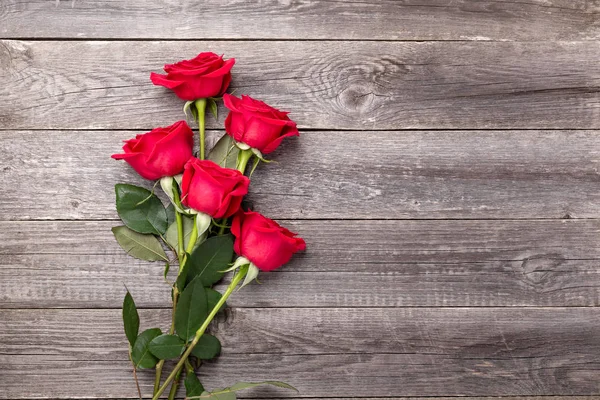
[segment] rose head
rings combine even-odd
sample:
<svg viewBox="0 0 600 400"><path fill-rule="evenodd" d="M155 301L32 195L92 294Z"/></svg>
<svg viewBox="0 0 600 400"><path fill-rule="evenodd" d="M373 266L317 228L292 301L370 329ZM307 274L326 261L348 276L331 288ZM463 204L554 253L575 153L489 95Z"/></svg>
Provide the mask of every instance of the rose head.
<svg viewBox="0 0 600 400"><path fill-rule="evenodd" d="M150 79L156 85L163 86L174 91L177 96L183 100L190 101L211 97L220 96L227 90L231 80L231 75L230 71L235 63L235 59L224 60L223 57L211 52L204 52L190 60L186 60L173 64L168 64L164 66L165 75L151 73Z"/></svg>
<svg viewBox="0 0 600 400"><path fill-rule="evenodd" d="M209 160L200 160L192 157L185 166L181 185L183 205L217 218L229 217L239 210L243 197L247 194L250 180L239 171L221 167L217 164Z"/></svg>
<svg viewBox="0 0 600 400"><path fill-rule="evenodd" d="M263 102L244 95L240 99L232 95L224 94L224 104L230 111L226 119L225 124L226 131L236 142L243 143L258 150L263 154L268 154L275 150L280 144L285 137L294 136L300 136L295 122L289 119L286 112L279 111Z"/></svg>
<svg viewBox="0 0 600 400"><path fill-rule="evenodd" d="M193 132L185 121L180 121L170 126L158 128L144 134L138 135L134 139L126 140L123 149L125 153L111 155L115 159L123 159L128 163L143 177L150 180L155 180L167 176L173 176L182 172L187 161L192 157L193 139Z"/></svg>
<svg viewBox="0 0 600 400"><path fill-rule="evenodd" d="M232 224L231 231L235 238L234 249L237 254L246 258L262 271L270 271L278 268L286 263L291 259L292 255L299 251L304 250L306 246L305 241L296 234L281 226L274 221L256 212L240 210L234 217Z"/></svg>

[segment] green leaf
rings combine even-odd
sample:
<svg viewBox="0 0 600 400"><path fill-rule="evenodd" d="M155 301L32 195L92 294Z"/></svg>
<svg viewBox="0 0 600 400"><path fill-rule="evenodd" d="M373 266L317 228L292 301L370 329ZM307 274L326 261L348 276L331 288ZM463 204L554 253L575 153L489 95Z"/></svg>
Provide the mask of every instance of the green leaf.
<svg viewBox="0 0 600 400"><path fill-rule="evenodd" d="M164 236L166 241L173 249L177 249L178 245L177 223L173 222L168 228ZM182 221L184 237L184 248L186 247L191 235L194 226L194 222L193 218L182 216Z"/></svg>
<svg viewBox="0 0 600 400"><path fill-rule="evenodd" d="M226 133L215 145L208 154L207 158L223 167L235 169L236 167L239 148L235 146L232 138Z"/></svg>
<svg viewBox="0 0 600 400"><path fill-rule="evenodd" d="M118 243L129 255L139 259L150 261L159 261L157 260L169 261L159 241L153 235L145 234L141 234L134 231L125 226L118 226L111 229Z"/></svg>
<svg viewBox="0 0 600 400"><path fill-rule="evenodd" d="M192 372L188 372L186 378L184 382L186 390L186 397L194 396L198 396L202 394L205 390L203 386L197 376Z"/></svg>
<svg viewBox="0 0 600 400"><path fill-rule="evenodd" d="M209 360L214 358L220 354L221 348L221 342L214 336L206 333L202 335L199 341L192 351L192 355L202 360Z"/></svg>
<svg viewBox="0 0 600 400"><path fill-rule="evenodd" d="M157 364L158 360L149 350L149 345L152 340L162 334L161 330L157 328L153 328L151 329L147 329L138 336L132 349L132 360L136 368L153 368Z"/></svg>
<svg viewBox="0 0 600 400"><path fill-rule="evenodd" d="M223 275L222 271L227 268L228 264L231 263L234 254L233 247L233 236L229 234L227 235L215 236L208 239L193 250L187 263L188 264L187 281L189 282L197 277L201 280L204 286L209 287L221 279Z"/></svg>
<svg viewBox="0 0 600 400"><path fill-rule="evenodd" d="M207 100L207 104L210 111L213 115L216 120L218 120L218 107L216 102L215 99L211 98L208 98Z"/></svg>
<svg viewBox="0 0 600 400"><path fill-rule="evenodd" d="M211 393L205 391L200 394L202 395L198 395L191 397L186 395L186 399L219 400L236 400L237 398L235 393L224 390L217 390Z"/></svg>
<svg viewBox="0 0 600 400"><path fill-rule="evenodd" d="M170 202L166 209L167 223L169 227L173 222L175 222L176 217L175 216L175 208L173 204L171 203Z"/></svg>
<svg viewBox="0 0 600 400"><path fill-rule="evenodd" d="M215 307L221 298L222 294L215 290L211 288L205 288L206 291L208 308L209 312ZM227 302L226 304L225 302L219 310L219 312L223 311L227 306Z"/></svg>
<svg viewBox="0 0 600 400"><path fill-rule="evenodd" d="M230 390L235 391L251 388L263 385L269 385L293 390L297 392L299 391L296 388L286 383L278 381L265 381L261 382L239 382L229 387Z"/></svg>
<svg viewBox="0 0 600 400"><path fill-rule="evenodd" d="M164 334L153 339L149 344L149 349L152 354L159 359L164 360L177 358L184 352L185 348L185 344L179 337L175 335L170 335Z"/></svg>
<svg viewBox="0 0 600 400"><path fill-rule="evenodd" d="M184 262L183 266L179 272L179 274L176 280L176 284L179 291L179 292L183 292L185 288L187 280L188 268L188 263ZM186 254L185 258L188 259L190 255L186 253Z"/></svg>
<svg viewBox="0 0 600 400"><path fill-rule="evenodd" d="M265 381L263 382L258 382L254 383L250 382L239 382L235 384L230 387L221 389L217 389L212 392L204 392L199 396L196 395L192 397L186 396L191 399L200 399L223 400L236 400L235 392L238 391L255 387L263 385L269 385L293 390L297 392L299 391L292 386L286 383L278 381Z"/></svg>
<svg viewBox="0 0 600 400"><path fill-rule="evenodd" d="M117 184L115 187L117 212L125 225L136 232L150 234L164 234L168 225L166 211L162 203L158 197L145 188L127 184Z"/></svg>
<svg viewBox="0 0 600 400"><path fill-rule="evenodd" d="M125 334L131 346L135 344L139 331L139 323L140 325L139 315L134 301L129 291L127 291L123 302L122 313L124 325Z"/></svg>
<svg viewBox="0 0 600 400"><path fill-rule="evenodd" d="M236 394L233 392L213 393L209 393L205 392L202 394L206 393L208 395L207 399L216 400L236 400L237 398Z"/></svg>
<svg viewBox="0 0 600 400"><path fill-rule="evenodd" d="M203 282L199 279L193 279L182 292L178 302L175 317L175 329L179 337L186 341L191 340L208 315L208 311L206 294Z"/></svg>

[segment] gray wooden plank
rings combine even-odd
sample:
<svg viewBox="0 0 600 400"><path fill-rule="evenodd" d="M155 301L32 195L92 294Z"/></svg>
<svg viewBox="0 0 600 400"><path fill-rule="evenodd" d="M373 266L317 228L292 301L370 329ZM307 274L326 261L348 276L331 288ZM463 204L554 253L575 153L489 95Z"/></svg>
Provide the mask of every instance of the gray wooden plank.
<svg viewBox="0 0 600 400"><path fill-rule="evenodd" d="M289 140L271 157L276 163L262 165L253 176L248 199L253 208L276 218L411 218L424 219L467 218L592 218L600 216L600 131L498 131L310 132ZM113 183L126 182L150 187L151 183L142 179L127 164L110 159L111 154L121 152L122 141L140 132L128 131L7 131L0 134L0 169L6 187L20 190L6 190L0 200L0 219L32 220L47 219L116 219ZM225 133L213 131L208 134L210 143Z"/></svg>
<svg viewBox="0 0 600 400"><path fill-rule="evenodd" d="M32 42L7 40L0 47L0 97L0 123L3 129L143 129L169 124L182 117L182 102L164 88L152 86L149 77L150 71L159 71L164 63L192 56L205 49L237 58L232 87L238 94L247 93L290 112L301 128L330 129L437 129L600 128L600 64L596 61L600 55L600 42L538 42L526 43L492 42L248 41L203 42L195 41L36 41ZM220 127L225 113L221 113L220 123L216 124L209 118L211 127Z"/></svg>
<svg viewBox="0 0 600 400"><path fill-rule="evenodd" d="M591 40L600 38L600 27L597 16L600 6L596 1L574 0L491 1L462 0L456 1L437 0L424 2L413 1L375 0L332 1L316 0L298 2L280 1L238 1L217 3L209 1L181 1L177 2L137 0L122 2L98 0L91 3L83 1L3 0L0 10L0 37L73 38L175 38L193 39L220 38L234 39L253 38L276 39L361 39L406 40L554 40L576 39Z"/></svg>
<svg viewBox="0 0 600 400"><path fill-rule="evenodd" d="M237 307L345 307L470 306L474 307L555 306L596 306L600 304L600 249L597 245L600 220L570 220L480 221L284 221L285 225L300 233L307 240L307 251L296 256L289 265L273 273L260 275L264 285L255 285L232 298L230 304ZM0 222L0 308L38 307L120 307L126 283L141 307L168 307L169 289L162 279L163 265L138 261L126 256L114 240L110 231L113 221L91 222L54 221L50 222Z"/></svg>
<svg viewBox="0 0 600 400"><path fill-rule="evenodd" d="M200 370L209 388L233 383L242 377L247 380L282 379L299 388L301 396L376 396L496 395L598 395L600 371L599 310L591 308L539 309L319 309L236 310L217 324L217 333L224 341L223 353L217 362L205 364ZM0 328L3 352L0 356L4 395L15 398L44 396L79 397L90 395L101 397L134 396L134 388L126 361L125 341L119 327L120 319L118 310L83 311L79 310L1 311L9 325ZM143 310L142 317L145 326L159 316L155 310ZM146 390L153 374L145 372L140 374ZM256 395L274 396L274 391L256 391ZM167 310L162 310L162 320L168 320Z"/></svg>

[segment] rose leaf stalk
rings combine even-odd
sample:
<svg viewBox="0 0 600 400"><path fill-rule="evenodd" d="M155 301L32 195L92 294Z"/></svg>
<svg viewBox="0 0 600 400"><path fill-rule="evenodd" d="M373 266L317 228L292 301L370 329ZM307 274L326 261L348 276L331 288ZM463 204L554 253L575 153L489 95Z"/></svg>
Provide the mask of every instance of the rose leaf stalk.
<svg viewBox="0 0 600 400"><path fill-rule="evenodd" d="M199 139L200 150L198 159L203 160L205 159L205 115L207 100L206 98L202 98L195 101L194 104L196 108L198 118L199 132Z"/></svg>
<svg viewBox="0 0 600 400"><path fill-rule="evenodd" d="M175 367L158 391L153 396L152 400L158 400L158 399L166 389L170 383L174 381L184 366L188 358L213 319L237 286L244 278L248 272L249 265L245 265L240 267L239 271L234 276L226 291L225 291L220 299L211 311L200 328L196 332L194 338L183 354Z"/></svg>

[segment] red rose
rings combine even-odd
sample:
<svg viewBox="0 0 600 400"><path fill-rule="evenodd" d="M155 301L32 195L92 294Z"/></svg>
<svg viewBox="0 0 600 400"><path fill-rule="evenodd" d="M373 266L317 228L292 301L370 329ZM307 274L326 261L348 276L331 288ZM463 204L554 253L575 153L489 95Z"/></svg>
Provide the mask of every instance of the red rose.
<svg viewBox="0 0 600 400"><path fill-rule="evenodd" d="M278 268L289 261L294 253L306 248L305 242L302 238L296 237L296 234L281 226L274 221L265 217L257 212L240 210L234 217L232 223L231 232L236 238L234 245L234 249L237 254L248 259L258 268L263 271L270 271Z"/></svg>
<svg viewBox="0 0 600 400"><path fill-rule="evenodd" d="M217 218L229 217L239 210L242 199L247 194L250 180L239 171L221 167L217 164L209 160L200 160L192 157L185 166L181 185L183 205Z"/></svg>
<svg viewBox="0 0 600 400"><path fill-rule="evenodd" d="M150 79L156 85L163 86L174 91L177 96L183 100L192 101L203 98L221 96L227 89L231 80L231 75L230 71L235 63L235 59L223 60L223 57L211 52L203 52L193 59L181 61L177 63L164 65L164 69L167 74L163 75L151 73Z"/></svg>
<svg viewBox="0 0 600 400"><path fill-rule="evenodd" d="M275 150L285 137L294 136L300 136L295 122L291 121L287 115L289 113L280 111L268 105L261 101L253 99L249 96L242 95L241 100L232 95L224 94L224 104L230 111L226 119L225 124L226 131L236 142L243 143L258 150L263 154L267 154Z"/></svg>
<svg viewBox="0 0 600 400"><path fill-rule="evenodd" d="M144 134L137 135L135 139L126 140L123 149L126 154L113 154L112 159L123 159L128 163L143 177L150 180L155 180L167 176L173 176L181 173L187 161L192 157L193 139L193 132L185 121L180 121L170 126L156 129Z"/></svg>

